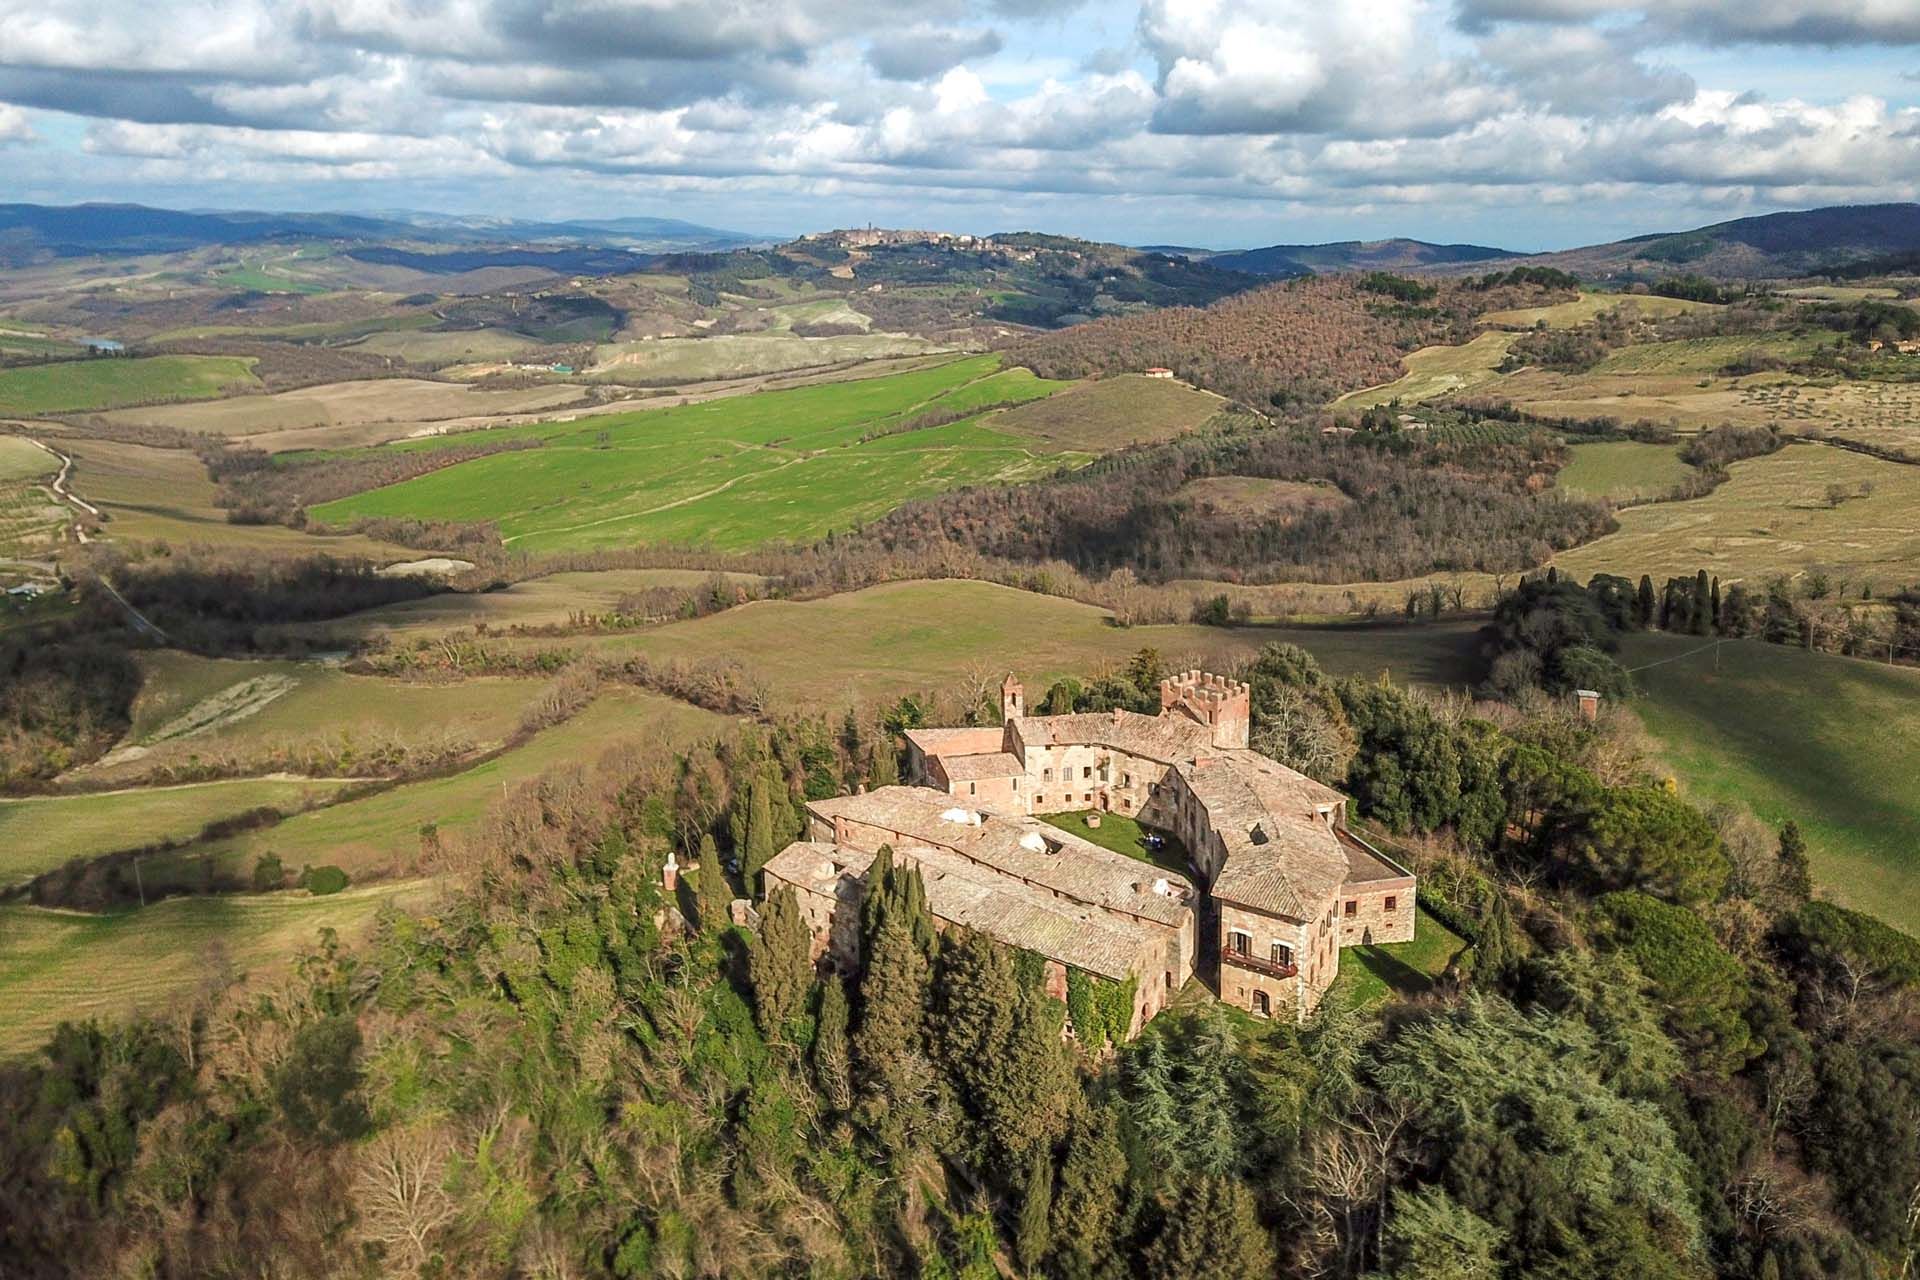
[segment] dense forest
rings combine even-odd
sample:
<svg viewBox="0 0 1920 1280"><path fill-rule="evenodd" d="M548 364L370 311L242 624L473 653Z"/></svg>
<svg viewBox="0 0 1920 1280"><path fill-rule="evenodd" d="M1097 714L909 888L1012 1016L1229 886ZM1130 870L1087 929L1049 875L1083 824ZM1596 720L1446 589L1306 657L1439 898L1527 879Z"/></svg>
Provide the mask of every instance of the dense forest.
<svg viewBox="0 0 1920 1280"><path fill-rule="evenodd" d="M1256 582L1284 579L1326 582L1391 581L1439 571L1509 571L1533 567L1562 550L1610 531L1613 522L1603 506L1544 493L1563 448L1545 433L1528 433L1510 441L1431 442L1365 433L1347 439L1260 427L1252 418L1229 416L1209 430L1166 444L1128 450L1051 479L1019 486L964 490L906 505L838 544L894 551L946 544L1009 560L1058 560L1094 577L1124 568L1149 581L1194 577ZM1346 501L1279 506L1259 516L1200 503L1181 492L1188 481L1217 476L1331 484Z"/></svg>
<svg viewBox="0 0 1920 1280"><path fill-rule="evenodd" d="M1474 318L1486 311L1571 297L1571 289L1541 285L1530 275L1426 284L1378 272L1368 276L1311 278L1270 285L1204 307L1167 307L1143 314L1101 320L1027 340L1012 348L1008 358L1050 378L1075 378L1167 366L1186 381L1256 407L1319 405L1347 391L1399 378L1402 357L1420 346L1465 343L1475 332Z"/></svg>
<svg viewBox="0 0 1920 1280"><path fill-rule="evenodd" d="M1911 1266L1920 1175L1920 945L1861 916L1811 900L1799 832L1697 811L1662 787L1608 721L1429 702L1386 684L1325 678L1302 651L1274 646L1249 667L1261 747L1342 781L1371 820L1415 842L1424 908L1470 939L1437 989L1369 1012L1333 998L1305 1025L1265 1023L1188 998L1115 1053L1102 1045L1096 1000L1068 1010L1040 993L1032 960L963 931L934 932L917 874L884 861L860 913L867 963L857 973L815 973L791 898L762 902L755 929L733 924L728 866L747 872L797 829L800 799L897 775L897 730L926 720L932 700L907 698L864 719L792 721L669 761L635 749L528 784L443 855L448 897L416 914L392 914L363 948L326 941L282 984L233 991L217 954L199 996L118 1027L65 1026L38 1057L0 1069L0 1253L17 1276L1045 1277L1049 1280L1492 1277L1878 1278ZM1125 671L1055 686L1045 700L1067 706L1146 700L1160 662L1145 652ZM685 869L666 889L668 853Z"/></svg>

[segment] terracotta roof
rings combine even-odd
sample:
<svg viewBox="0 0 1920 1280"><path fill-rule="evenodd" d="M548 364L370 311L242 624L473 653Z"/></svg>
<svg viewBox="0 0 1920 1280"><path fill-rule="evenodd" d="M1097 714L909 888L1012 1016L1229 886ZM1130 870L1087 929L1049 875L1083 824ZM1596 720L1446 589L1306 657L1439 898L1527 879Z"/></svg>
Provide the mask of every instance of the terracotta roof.
<svg viewBox="0 0 1920 1280"><path fill-rule="evenodd" d="M1125 711L1018 717L1010 721L1018 743L1029 749L1042 746L1086 745L1102 746L1168 764L1212 749L1212 730L1185 716L1147 715Z"/></svg>
<svg viewBox="0 0 1920 1280"><path fill-rule="evenodd" d="M968 727L964 728L922 728L907 730L904 736L926 755L968 755L995 752L1001 750L1004 739L1003 727L982 728Z"/></svg>
<svg viewBox="0 0 1920 1280"><path fill-rule="evenodd" d="M969 755L941 755L937 758L950 781L968 781L1023 776L1024 770L1019 760L1010 753L997 751L989 754Z"/></svg>
<svg viewBox="0 0 1920 1280"><path fill-rule="evenodd" d="M1211 889L1216 895L1249 907L1303 921L1318 913L1346 881L1349 869L1347 849L1317 806L1339 804L1342 794L1251 750L1233 749L1203 755L1178 766L1180 775L1207 812L1209 822L1225 844L1226 857Z"/></svg>
<svg viewBox="0 0 1920 1280"><path fill-rule="evenodd" d="M982 932L1000 941L1117 981L1126 978L1143 955L1158 955L1167 942L1168 932L1152 924L1061 898L979 865L962 856L931 845L907 845L894 849L897 864L918 864L926 888L928 909L937 919ZM768 877L847 901L857 901L875 854L829 843L797 841L770 860L765 869Z"/></svg>
<svg viewBox="0 0 1920 1280"><path fill-rule="evenodd" d="M896 848L915 843L947 848L986 868L1083 904L1137 916L1168 927L1180 927L1192 914L1195 890L1187 878L1094 844L1029 816L956 805L956 798L928 788L892 786L853 796L844 796L809 802L809 811L829 822L837 815L902 835Z"/></svg>

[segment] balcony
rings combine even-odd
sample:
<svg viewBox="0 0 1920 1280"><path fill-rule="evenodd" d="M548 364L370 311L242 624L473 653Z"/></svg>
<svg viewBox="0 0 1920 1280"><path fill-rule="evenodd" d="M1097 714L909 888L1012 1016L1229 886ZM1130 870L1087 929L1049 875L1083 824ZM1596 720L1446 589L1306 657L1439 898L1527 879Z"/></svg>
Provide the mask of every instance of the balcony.
<svg viewBox="0 0 1920 1280"><path fill-rule="evenodd" d="M1231 964L1275 979L1291 979L1297 975L1297 966L1292 963L1280 963L1236 950L1229 944L1221 948L1221 960L1223 964Z"/></svg>

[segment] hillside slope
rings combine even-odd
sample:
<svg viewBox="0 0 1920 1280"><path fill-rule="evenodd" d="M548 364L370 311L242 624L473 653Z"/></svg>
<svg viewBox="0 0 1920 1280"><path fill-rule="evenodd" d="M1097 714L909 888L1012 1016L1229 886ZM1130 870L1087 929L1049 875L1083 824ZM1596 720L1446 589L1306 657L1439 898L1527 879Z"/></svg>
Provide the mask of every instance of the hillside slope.
<svg viewBox="0 0 1920 1280"><path fill-rule="evenodd" d="M1213 255L1206 260L1209 266L1264 276L1293 276L1350 271L1388 270L1392 271L1504 261L1524 256L1508 250L1469 244L1438 244L1406 238L1371 241L1347 241L1318 244L1286 244Z"/></svg>

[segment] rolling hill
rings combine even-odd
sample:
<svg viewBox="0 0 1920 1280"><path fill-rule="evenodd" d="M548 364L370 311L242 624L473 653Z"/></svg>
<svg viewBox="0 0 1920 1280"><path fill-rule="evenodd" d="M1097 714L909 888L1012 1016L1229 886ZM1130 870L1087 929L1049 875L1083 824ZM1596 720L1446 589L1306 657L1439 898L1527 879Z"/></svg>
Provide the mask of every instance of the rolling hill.
<svg viewBox="0 0 1920 1280"><path fill-rule="evenodd" d="M1257 275L1289 277L1351 271L1389 270L1393 271L1499 262L1523 256L1508 250L1468 244L1437 244L1403 237L1376 241L1347 241L1318 244L1278 245L1213 255L1206 259L1209 266Z"/></svg>
<svg viewBox="0 0 1920 1280"><path fill-rule="evenodd" d="M1734 279L1778 279L1830 273L1856 274L1863 269L1911 267L1920 253L1920 203L1832 207L1743 218L1680 232L1644 235L1616 242L1527 257L1514 264L1556 267L1592 281L1650 280L1683 273Z"/></svg>

